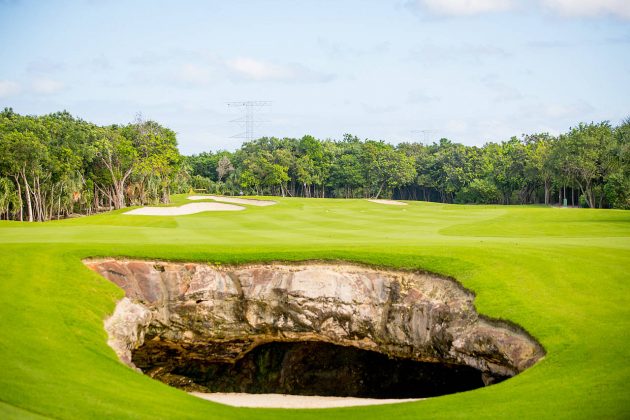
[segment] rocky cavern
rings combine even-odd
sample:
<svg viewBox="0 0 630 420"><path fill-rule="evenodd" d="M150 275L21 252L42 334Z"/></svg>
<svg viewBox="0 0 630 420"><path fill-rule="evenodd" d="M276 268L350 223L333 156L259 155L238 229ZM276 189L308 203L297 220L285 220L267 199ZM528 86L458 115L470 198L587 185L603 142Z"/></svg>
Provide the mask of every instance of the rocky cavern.
<svg viewBox="0 0 630 420"><path fill-rule="evenodd" d="M83 261L87 266L122 288L126 296L118 302L114 314L105 321L109 344L124 363L160 381L188 391L209 392L235 392L382 398L422 398L469 390L492 384L516 375L531 366L545 354L541 345L519 326L478 315L474 307L474 294L451 279L427 273L381 269L341 262L262 263L234 266L117 259L91 259Z"/></svg>

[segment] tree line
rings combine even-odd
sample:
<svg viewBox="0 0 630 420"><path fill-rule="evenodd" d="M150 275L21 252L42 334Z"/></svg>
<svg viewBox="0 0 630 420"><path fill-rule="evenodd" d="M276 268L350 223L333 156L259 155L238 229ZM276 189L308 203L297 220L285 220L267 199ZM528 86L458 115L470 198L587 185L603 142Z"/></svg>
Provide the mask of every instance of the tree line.
<svg viewBox="0 0 630 420"><path fill-rule="evenodd" d="M99 126L74 117L65 111L42 116L23 116L6 107L0 114L0 219L27 221L42 221L121 208L131 205L141 205L153 203L167 203L171 192L189 188L183 159L178 150L175 133L153 121L146 121L139 117L133 123L122 125Z"/></svg>
<svg viewBox="0 0 630 420"><path fill-rule="evenodd" d="M0 220L42 221L123 208L130 205L168 203L170 194L194 191L235 195L265 195L343 198L387 198L454 203L502 204L561 204L566 200L570 206L630 209L630 118L615 127L608 122L581 124L558 136L542 133L526 135L499 143L486 143L483 147L461 145L444 138L433 144L409 142L393 145L383 141L363 140L348 134L340 140L321 140L308 135L301 138L264 137L244 144L235 151L206 152L190 156L180 156L175 132L155 122L138 118L129 124L100 126L61 112L40 116L23 116L6 107L0 114Z"/></svg>
<svg viewBox="0 0 630 420"><path fill-rule="evenodd" d="M267 137L244 143L236 152L221 151L200 153L186 158L194 188L215 193L296 196L305 197L382 198L431 201L447 203L506 204L562 204L566 200L569 205L596 208L630 208L630 117L616 127L608 122L581 124L558 136L541 133L524 135L499 143L487 143L482 147L462 145L443 138L438 143L426 144L410 142L393 145L383 141L368 140L362 141L353 135L345 135L342 140L320 140L308 135L299 139Z"/></svg>

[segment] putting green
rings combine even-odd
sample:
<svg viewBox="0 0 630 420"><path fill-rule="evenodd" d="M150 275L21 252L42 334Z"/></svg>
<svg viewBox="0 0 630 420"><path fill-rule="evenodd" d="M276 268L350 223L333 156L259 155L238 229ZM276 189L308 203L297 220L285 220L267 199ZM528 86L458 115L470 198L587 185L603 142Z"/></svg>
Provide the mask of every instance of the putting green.
<svg viewBox="0 0 630 420"><path fill-rule="evenodd" d="M250 207L240 212L215 212L173 217L127 216L117 212L41 224L0 222L0 418L302 418L342 417L355 418L459 418L508 417L547 418L630 418L630 401L627 388L630 369L630 212L532 207L460 206L411 202L406 206L380 206L363 200L275 199L279 204L267 207ZM481 314L508 319L523 326L545 346L548 355L534 367L503 383L482 389L412 403L319 410L246 409L225 406L198 399L135 372L120 363L106 343L103 321L124 293L82 265L82 257L117 256L226 263L278 260L341 259L397 268L424 269L455 277L477 293L476 305ZM174 206L188 203L184 196L175 197Z"/></svg>

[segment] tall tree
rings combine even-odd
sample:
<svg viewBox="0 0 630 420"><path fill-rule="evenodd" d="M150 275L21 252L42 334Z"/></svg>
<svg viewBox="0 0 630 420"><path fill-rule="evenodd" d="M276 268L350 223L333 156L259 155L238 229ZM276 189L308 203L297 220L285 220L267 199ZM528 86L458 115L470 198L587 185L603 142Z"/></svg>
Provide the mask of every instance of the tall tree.
<svg viewBox="0 0 630 420"><path fill-rule="evenodd" d="M379 198L384 189L398 187L412 182L416 175L413 159L403 153L396 150L390 145L382 141L365 141L362 156L366 174L365 179L369 181L370 195L375 198Z"/></svg>
<svg viewBox="0 0 630 420"><path fill-rule="evenodd" d="M108 180L109 185L104 185L100 191L109 197L115 209L119 209L126 206L125 199L125 187L139 160L139 153L134 147L132 141L121 133L119 127L113 126L99 129L99 136L97 142L97 157L109 176Z"/></svg>
<svg viewBox="0 0 630 420"><path fill-rule="evenodd" d="M561 135L559 141L566 155L565 161L569 172L579 187L586 204L592 208L597 206L596 197L594 191L594 186L601 181L608 168L605 153L607 146L612 139L612 131L608 121L597 124L580 124L576 127L571 129L567 134Z"/></svg>
<svg viewBox="0 0 630 420"><path fill-rule="evenodd" d="M222 156L218 162L216 170L217 173L218 181L222 181L223 179L224 178L234 171L234 168L230 160L227 156Z"/></svg>

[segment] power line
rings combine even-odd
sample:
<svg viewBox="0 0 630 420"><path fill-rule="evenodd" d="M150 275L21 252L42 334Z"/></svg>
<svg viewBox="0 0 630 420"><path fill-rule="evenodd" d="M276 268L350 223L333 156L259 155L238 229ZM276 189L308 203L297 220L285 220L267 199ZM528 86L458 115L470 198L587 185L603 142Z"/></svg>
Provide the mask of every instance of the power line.
<svg viewBox="0 0 630 420"><path fill-rule="evenodd" d="M428 140L430 141L432 136L431 135L436 133L439 131L437 130L427 129L424 129L420 130L413 130L410 132L415 133L422 133L423 135L423 144L428 144Z"/></svg>
<svg viewBox="0 0 630 420"><path fill-rule="evenodd" d="M242 109L243 116L230 121L231 122L237 123L243 127L245 131L232 136L230 138L243 138L247 141L251 141L254 140L254 130L257 125L267 121L255 119L255 111L263 108L271 106L272 101L236 101L234 102L227 102L228 107L237 107Z"/></svg>

